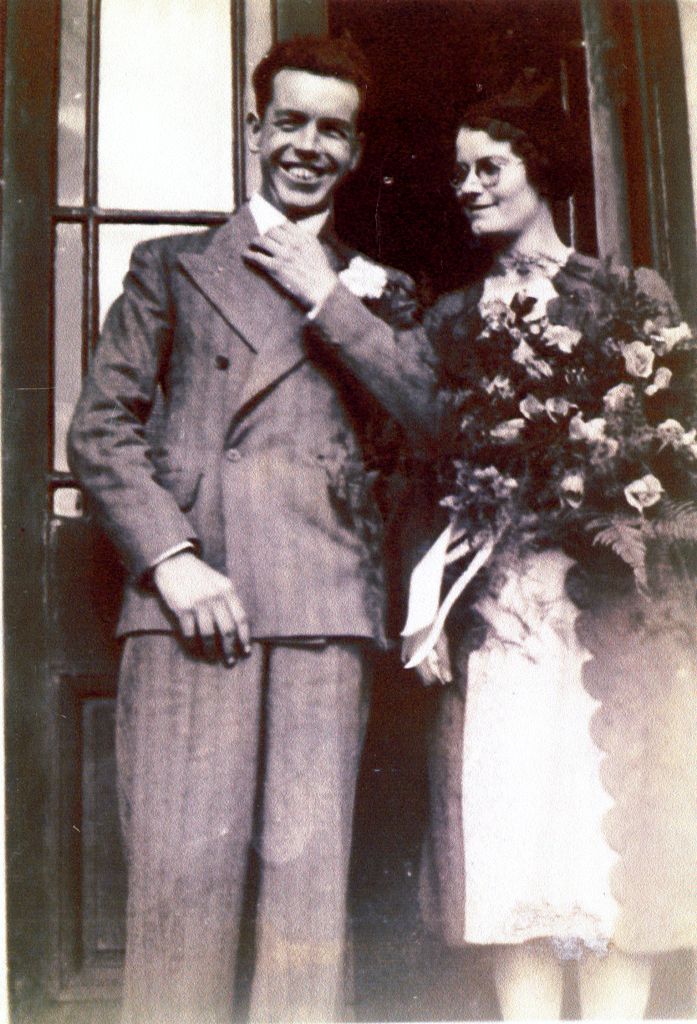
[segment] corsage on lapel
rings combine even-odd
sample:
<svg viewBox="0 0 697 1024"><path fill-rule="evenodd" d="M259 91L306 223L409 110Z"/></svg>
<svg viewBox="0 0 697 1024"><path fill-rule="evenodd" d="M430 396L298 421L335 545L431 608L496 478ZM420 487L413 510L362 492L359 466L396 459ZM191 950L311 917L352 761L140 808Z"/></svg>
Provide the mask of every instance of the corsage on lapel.
<svg viewBox="0 0 697 1024"><path fill-rule="evenodd" d="M339 277L343 284L355 295L365 300L370 299L380 299L388 283L388 275L386 269L376 264L371 262L361 256L355 256L344 270L340 272Z"/></svg>
<svg viewBox="0 0 697 1024"><path fill-rule="evenodd" d="M339 279L346 288L362 300L371 311L393 327L408 328L415 324L418 305L414 292L413 284L408 276L391 268L386 268L369 260L358 254L350 260L346 268L339 273Z"/></svg>

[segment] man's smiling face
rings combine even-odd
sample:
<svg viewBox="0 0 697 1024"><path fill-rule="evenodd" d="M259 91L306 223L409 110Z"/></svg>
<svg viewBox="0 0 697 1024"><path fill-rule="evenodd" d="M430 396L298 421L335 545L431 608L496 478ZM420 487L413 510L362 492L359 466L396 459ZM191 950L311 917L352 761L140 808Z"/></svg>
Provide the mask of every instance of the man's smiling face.
<svg viewBox="0 0 697 1024"><path fill-rule="evenodd" d="M271 100L262 118L251 117L249 129L250 150L259 153L262 178L261 194L289 218L297 219L328 209L337 186L358 162L361 147L356 125L360 104L359 89L350 81L285 67L275 75Z"/></svg>

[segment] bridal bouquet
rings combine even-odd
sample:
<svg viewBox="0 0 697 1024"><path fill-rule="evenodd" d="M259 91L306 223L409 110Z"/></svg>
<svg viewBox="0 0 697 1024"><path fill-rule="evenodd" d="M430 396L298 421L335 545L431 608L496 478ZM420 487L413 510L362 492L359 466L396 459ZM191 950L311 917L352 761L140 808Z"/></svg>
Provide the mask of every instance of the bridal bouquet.
<svg viewBox="0 0 697 1024"><path fill-rule="evenodd" d="M552 299L543 317L536 318L535 301L520 293L510 305L495 300L481 309L481 330L463 347L458 386L440 394L447 428L446 497L443 503L450 512L452 530L472 553L489 546L496 551L560 544L573 533L585 532L595 544L609 547L632 571L639 589L647 590L647 553L655 543L672 552L688 551L697 541L697 342L686 324L672 325L662 305L640 290L636 275L606 267L602 288Z"/></svg>

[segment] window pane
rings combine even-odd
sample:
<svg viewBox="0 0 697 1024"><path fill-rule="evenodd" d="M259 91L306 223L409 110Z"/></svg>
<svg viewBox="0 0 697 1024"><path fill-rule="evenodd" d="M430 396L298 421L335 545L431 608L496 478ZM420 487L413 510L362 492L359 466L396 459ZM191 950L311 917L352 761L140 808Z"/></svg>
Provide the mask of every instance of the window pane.
<svg viewBox="0 0 697 1024"><path fill-rule="evenodd" d="M201 227L196 227L165 224L154 225L130 224L104 224L99 227L99 286L100 324L102 324L110 306L122 291L123 279L129 267L131 251L137 243L144 240L183 232L200 231Z"/></svg>
<svg viewBox="0 0 697 1024"><path fill-rule="evenodd" d="M84 203L84 172L86 117L86 64L88 0L62 0L61 10L60 66L58 125L58 174L57 195L59 204L76 206Z"/></svg>
<svg viewBox="0 0 697 1024"><path fill-rule="evenodd" d="M104 208L230 210L233 202L232 159L232 37L231 0L101 0L99 131L99 204Z"/></svg>
<svg viewBox="0 0 697 1024"><path fill-rule="evenodd" d="M53 463L56 470L67 471L66 444L67 431L80 388L82 373L82 273L83 250L82 229L80 224L58 224L56 230L55 265L55 285L54 390L54 448Z"/></svg>
<svg viewBox="0 0 697 1024"><path fill-rule="evenodd" d="M75 488L66 488L58 488L53 494L52 509L53 516L68 518L81 518L83 511L83 503L82 492Z"/></svg>

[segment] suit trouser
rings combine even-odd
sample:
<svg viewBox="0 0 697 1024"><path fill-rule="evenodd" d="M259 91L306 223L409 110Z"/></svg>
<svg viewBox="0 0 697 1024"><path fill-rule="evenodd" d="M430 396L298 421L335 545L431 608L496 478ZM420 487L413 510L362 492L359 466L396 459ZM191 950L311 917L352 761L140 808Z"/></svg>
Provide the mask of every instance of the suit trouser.
<svg viewBox="0 0 697 1024"><path fill-rule="evenodd" d="M333 1020L340 1011L346 919L346 892L356 778L367 718L369 687L366 646L359 642L335 641L316 647L252 644L252 653L232 669L191 659L170 634L139 634L127 638L120 672L117 719L117 749L121 811L129 865L124 1019L129 1024L229 1024L244 886L255 819L255 795L261 794L259 845L261 873L257 915L257 944L250 1016L256 1022Z"/></svg>

